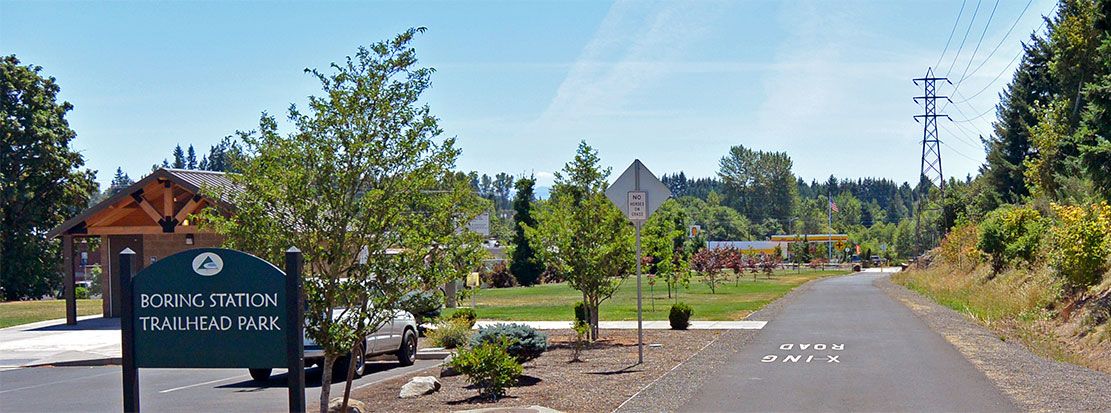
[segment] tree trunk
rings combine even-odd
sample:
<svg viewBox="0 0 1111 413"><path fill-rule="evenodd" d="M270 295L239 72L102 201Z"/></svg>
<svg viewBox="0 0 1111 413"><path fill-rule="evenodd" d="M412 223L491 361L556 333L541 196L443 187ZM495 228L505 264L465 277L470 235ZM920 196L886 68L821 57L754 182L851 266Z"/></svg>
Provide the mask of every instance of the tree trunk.
<svg viewBox="0 0 1111 413"><path fill-rule="evenodd" d="M599 335L599 318L598 311L599 303L591 303L592 311L591 309L590 315L591 319L592 341L598 340Z"/></svg>
<svg viewBox="0 0 1111 413"><path fill-rule="evenodd" d="M362 346L360 345L356 345L348 359L348 363L345 387L342 404L340 412L345 413L348 411L348 405L352 383L355 373L356 358L355 351L363 351Z"/></svg>
<svg viewBox="0 0 1111 413"><path fill-rule="evenodd" d="M332 380L332 371L335 361L335 357L326 353L325 356L322 368L321 388L320 393L320 413L327 413L330 396L330 387Z"/></svg>

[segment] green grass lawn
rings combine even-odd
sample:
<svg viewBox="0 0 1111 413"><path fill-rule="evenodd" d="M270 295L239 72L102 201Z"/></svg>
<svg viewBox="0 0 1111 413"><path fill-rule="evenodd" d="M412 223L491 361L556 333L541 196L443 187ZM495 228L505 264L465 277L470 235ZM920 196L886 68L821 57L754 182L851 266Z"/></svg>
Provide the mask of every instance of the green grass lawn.
<svg viewBox="0 0 1111 413"><path fill-rule="evenodd" d="M686 303L694 309L693 320L738 320L772 302L806 281L832 275L848 274L848 271L816 271L803 269L800 274L792 270L779 270L770 280L761 274L755 282L750 274L736 283L733 279L718 284L716 292L712 294L709 287L698 278L692 280L689 288L679 288L678 300ZM524 287L478 290L475 300L477 317L481 319L516 321L550 321L573 320L573 304L582 299L581 293L561 283ZM601 304L600 319L605 321L636 320L636 277L629 277L615 295ZM649 287L646 277L643 282L643 307L645 320L666 320L674 298L668 298L667 285L657 281L655 288ZM455 309L445 309L443 316L449 316ZM466 307L471 304L469 299L459 304Z"/></svg>
<svg viewBox="0 0 1111 413"><path fill-rule="evenodd" d="M42 300L7 302L0 303L0 328L47 320L66 318L65 300L55 299L53 300ZM77 299L78 316L101 314L102 310L101 299Z"/></svg>

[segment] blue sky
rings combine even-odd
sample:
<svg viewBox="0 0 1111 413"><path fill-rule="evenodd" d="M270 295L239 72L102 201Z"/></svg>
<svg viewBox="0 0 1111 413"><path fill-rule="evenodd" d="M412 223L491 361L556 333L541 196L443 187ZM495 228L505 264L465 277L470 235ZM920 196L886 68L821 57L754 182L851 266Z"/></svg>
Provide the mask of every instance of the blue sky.
<svg viewBox="0 0 1111 413"><path fill-rule="evenodd" d="M790 153L795 173L805 179L877 176L913 181L918 174L922 126L911 118L922 110L911 98L923 92L910 81L935 64L958 85L939 87L939 93L957 96L943 111L961 122L941 122L943 165L947 175L975 174L984 154L976 136L989 134L998 93L1009 80L1022 44L1055 4L1050 0L1028 0L848 1L661 1L239 2L0 2L0 52L43 67L62 87L61 98L75 105L67 120L79 136L73 143L105 185L119 165L136 180L167 156L175 144L192 144L201 152L237 130L254 129L263 110L282 118L291 103L302 104L320 88L304 68L324 68L364 46L418 25L429 29L414 42L422 65L437 68L425 98L448 136L456 136L463 152L457 168L488 173L535 174L543 186L573 155L579 140L586 139L617 175L636 157L658 175L682 170L694 178L716 174L719 160L732 145Z"/></svg>

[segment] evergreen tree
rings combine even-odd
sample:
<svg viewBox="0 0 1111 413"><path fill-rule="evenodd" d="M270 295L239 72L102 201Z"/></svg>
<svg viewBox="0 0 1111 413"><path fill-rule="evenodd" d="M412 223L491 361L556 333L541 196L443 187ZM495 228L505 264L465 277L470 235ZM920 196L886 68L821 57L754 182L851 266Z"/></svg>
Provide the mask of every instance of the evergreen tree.
<svg viewBox="0 0 1111 413"><path fill-rule="evenodd" d="M196 154L193 145L190 144L187 150L186 161L186 168L192 170L197 169L197 163Z"/></svg>
<svg viewBox="0 0 1111 413"><path fill-rule="evenodd" d="M174 160L172 164L172 168L179 169L183 169L186 167L186 163L183 150L180 145L177 145L173 151L173 156Z"/></svg>
<svg viewBox="0 0 1111 413"><path fill-rule="evenodd" d="M534 200L533 188L536 182L531 178L521 178L515 184L516 193L513 203L513 207L515 211L514 220L514 233L512 239L513 248L510 266L510 271L516 278L519 285L526 286L537 284L543 270L525 233L525 227L536 227L536 221L532 214L532 204Z"/></svg>
<svg viewBox="0 0 1111 413"><path fill-rule="evenodd" d="M129 186L135 182L126 174L122 170L119 166L111 182L109 190L113 194L117 193L124 188Z"/></svg>

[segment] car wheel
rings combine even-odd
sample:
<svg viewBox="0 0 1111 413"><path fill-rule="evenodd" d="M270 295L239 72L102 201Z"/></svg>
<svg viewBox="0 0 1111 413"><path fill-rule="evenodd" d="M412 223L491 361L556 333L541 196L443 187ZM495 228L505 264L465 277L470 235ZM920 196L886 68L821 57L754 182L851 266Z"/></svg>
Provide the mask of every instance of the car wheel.
<svg viewBox="0 0 1111 413"><path fill-rule="evenodd" d="M354 378L359 378L362 374L363 369L365 366L365 351L363 351L363 345L357 343L356 346L351 353L337 359L333 367L333 374L334 380L346 380L350 362L353 355L355 357L354 362Z"/></svg>
<svg viewBox="0 0 1111 413"><path fill-rule="evenodd" d="M413 331L407 329L404 334L401 347L398 349L397 356L399 363L403 366L413 365L415 359L417 350L417 339Z"/></svg>
<svg viewBox="0 0 1111 413"><path fill-rule="evenodd" d="M268 381L272 373L272 368L250 368L249 371L250 375L254 380L259 381Z"/></svg>

